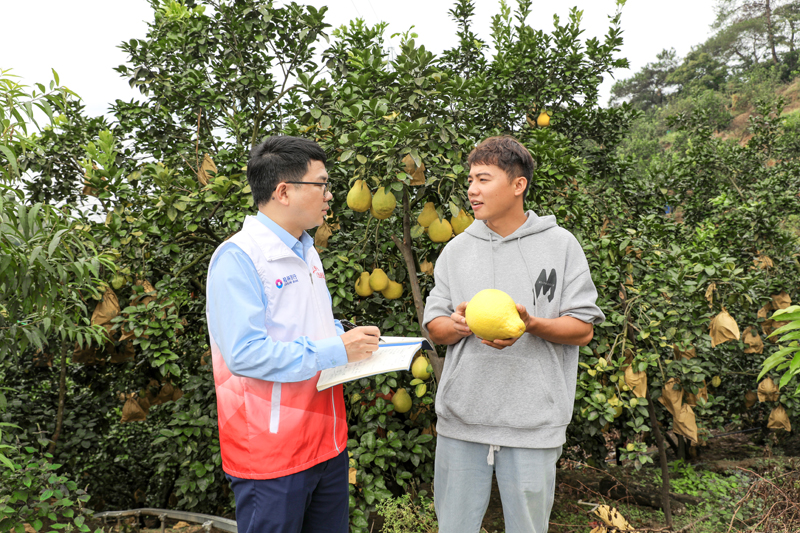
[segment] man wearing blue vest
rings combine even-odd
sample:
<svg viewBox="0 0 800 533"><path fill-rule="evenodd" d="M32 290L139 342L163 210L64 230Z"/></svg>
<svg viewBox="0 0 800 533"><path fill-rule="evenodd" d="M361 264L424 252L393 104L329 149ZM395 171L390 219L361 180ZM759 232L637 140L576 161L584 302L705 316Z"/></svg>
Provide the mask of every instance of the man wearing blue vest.
<svg viewBox="0 0 800 533"><path fill-rule="evenodd" d="M246 175L259 213L246 217L242 230L217 248L210 262L207 289L207 314L217 399L222 462L235 496L237 525L240 533L284 533L315 532L346 533L348 529L348 481L347 426L341 385L321 391L315 390L320 371L369 357L378 348L379 330L375 327L359 327L346 332L332 314L331 300L320 259L306 230L319 226L327 213L330 194L325 153L315 142L302 138L273 136L252 149Z"/></svg>

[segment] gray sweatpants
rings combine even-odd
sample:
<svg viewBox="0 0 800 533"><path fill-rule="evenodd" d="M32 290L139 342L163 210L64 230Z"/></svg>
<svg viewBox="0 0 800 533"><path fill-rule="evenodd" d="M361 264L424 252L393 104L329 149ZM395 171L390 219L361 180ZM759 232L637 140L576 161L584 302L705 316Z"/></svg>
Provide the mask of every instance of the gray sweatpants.
<svg viewBox="0 0 800 533"><path fill-rule="evenodd" d="M556 463L561 454L561 448L535 449L499 447L447 438L439 435L437 441L433 492L440 533L478 533L490 499L493 470L496 474L502 502L506 533L546 533L554 497Z"/></svg>

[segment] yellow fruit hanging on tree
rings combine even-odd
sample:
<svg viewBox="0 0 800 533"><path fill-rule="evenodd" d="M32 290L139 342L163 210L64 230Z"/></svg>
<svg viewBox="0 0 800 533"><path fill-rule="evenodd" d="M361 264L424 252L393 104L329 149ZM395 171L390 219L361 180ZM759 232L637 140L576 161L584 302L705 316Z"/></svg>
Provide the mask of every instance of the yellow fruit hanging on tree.
<svg viewBox="0 0 800 533"><path fill-rule="evenodd" d="M373 291L369 283L370 279L370 275L366 272L362 272L359 277L356 281L355 285L355 289L357 294L362 297L367 297L373 294Z"/></svg>
<svg viewBox="0 0 800 533"><path fill-rule="evenodd" d="M400 413L404 413L410 410L412 406L412 399L408 392L407 392L405 388L402 388L397 390L393 396L391 401L393 405L396 412Z"/></svg>
<svg viewBox="0 0 800 533"><path fill-rule="evenodd" d="M396 199L394 195L391 191L386 191L384 187L380 187L376 192L372 200L371 212L374 217L382 220L388 218L394 210L396 206Z"/></svg>
<svg viewBox="0 0 800 533"><path fill-rule="evenodd" d="M382 269L376 268L369 276L369 285L373 291L382 291L389 286L389 279Z"/></svg>
<svg viewBox="0 0 800 533"><path fill-rule="evenodd" d="M474 220L472 216L468 214L461 208L457 217L452 217L450 220L453 231L455 235L458 235L468 228Z"/></svg>
<svg viewBox="0 0 800 533"><path fill-rule="evenodd" d="M403 285L392 280L389 280L389 284L385 289L381 291L382 295L388 300L392 300L397 299L402 295L403 289Z"/></svg>
<svg viewBox="0 0 800 533"><path fill-rule="evenodd" d="M426 356L420 356L415 359L412 365L411 370L414 377L419 379L426 380L430 378L430 374L427 369L430 363Z"/></svg>
<svg viewBox="0 0 800 533"><path fill-rule="evenodd" d="M550 115L545 111L543 111L538 117L536 121L537 125L540 127L548 127L550 124Z"/></svg>
<svg viewBox="0 0 800 533"><path fill-rule="evenodd" d="M423 207L423 209L417 219L418 224L423 227L427 228L434 220L438 219L438 215L435 209L433 202L427 202Z"/></svg>
<svg viewBox="0 0 800 533"><path fill-rule="evenodd" d="M444 219L437 219L428 226L428 235L433 242L440 243L447 242L452 236L452 227L448 221Z"/></svg>
<svg viewBox="0 0 800 533"><path fill-rule="evenodd" d="M372 195L366 183L362 180L356 180L353 186L347 194L347 204L353 211L360 212L364 212L370 209L372 202Z"/></svg>

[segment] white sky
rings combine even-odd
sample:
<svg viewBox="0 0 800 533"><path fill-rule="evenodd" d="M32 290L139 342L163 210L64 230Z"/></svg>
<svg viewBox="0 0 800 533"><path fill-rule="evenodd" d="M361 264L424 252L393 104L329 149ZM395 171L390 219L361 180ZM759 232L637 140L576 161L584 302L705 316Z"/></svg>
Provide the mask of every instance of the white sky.
<svg viewBox="0 0 800 533"><path fill-rule="evenodd" d="M0 0L0 11L3 15L3 34L0 43L0 69L11 69L29 85L35 82L46 83L52 78L50 68L57 70L62 83L83 97L90 115L104 114L115 99L129 100L140 96L112 69L128 59L117 46L124 40L146 37L146 21L152 20L152 11L147 0L39 0L35 2ZM655 58L661 49L674 47L681 57L709 36L715 0L673 0L667 3L655 0L628 0L622 11L623 45L621 55L628 58L632 68L615 73L616 78L625 78ZM455 3L449 0L301 0L297 3L329 7L325 20L335 27L357 17L364 18L369 25L383 20L389 22L387 35L408 30L413 25L421 43L432 52L438 53L456 44L455 25L447 13ZM564 22L571 6L584 10L583 24L585 38L604 35L608 27L608 16L615 12L615 0L535 0L532 13L527 22L534 27L551 31L553 14L558 14ZM475 0L474 32L489 43L491 17L498 12L499 0ZM602 86L601 104L605 106L613 80L606 80ZM284 0L276 0L277 5L285 4Z"/></svg>

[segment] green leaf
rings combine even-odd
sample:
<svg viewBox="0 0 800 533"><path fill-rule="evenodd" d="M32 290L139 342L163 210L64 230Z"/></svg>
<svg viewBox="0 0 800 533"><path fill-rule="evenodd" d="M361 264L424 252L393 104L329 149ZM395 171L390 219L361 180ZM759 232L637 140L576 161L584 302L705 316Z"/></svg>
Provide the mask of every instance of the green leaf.
<svg viewBox="0 0 800 533"><path fill-rule="evenodd" d="M765 360L762 364L762 369L756 381L760 381L764 375L787 359L785 356L790 353L792 353L798 349L794 347L788 347L780 350Z"/></svg>
<svg viewBox="0 0 800 533"><path fill-rule="evenodd" d="M340 162L346 162L354 153L354 151L348 149L343 152L340 157Z"/></svg>
<svg viewBox="0 0 800 533"><path fill-rule="evenodd" d="M419 167L422 165L422 160L417 150L418 149L413 149L409 152L416 166Z"/></svg>
<svg viewBox="0 0 800 533"><path fill-rule="evenodd" d="M6 157L14 172L14 177L19 177L19 171L17 163L17 159L15 156L7 146L0 144L0 149Z"/></svg>

